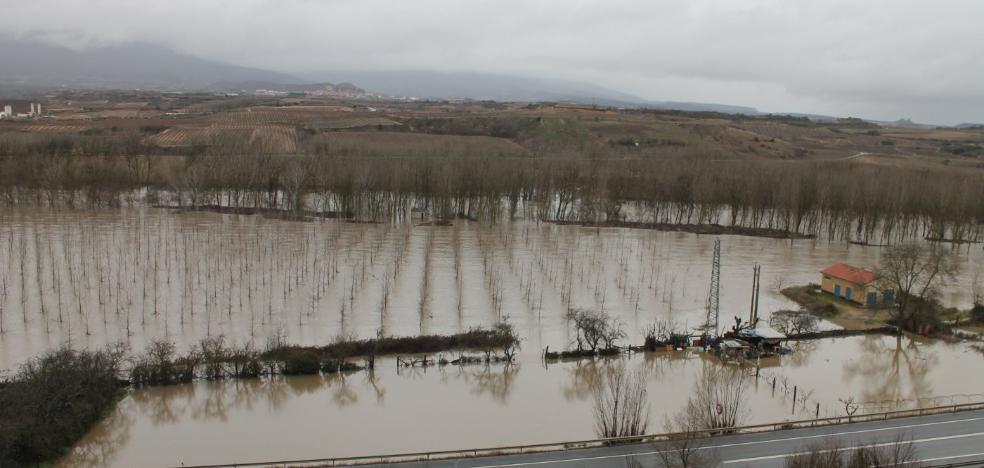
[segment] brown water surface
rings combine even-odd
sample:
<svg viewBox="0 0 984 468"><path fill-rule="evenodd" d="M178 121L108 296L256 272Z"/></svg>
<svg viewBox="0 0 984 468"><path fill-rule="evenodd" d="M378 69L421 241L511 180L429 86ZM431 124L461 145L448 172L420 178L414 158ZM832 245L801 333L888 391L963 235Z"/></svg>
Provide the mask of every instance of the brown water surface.
<svg viewBox="0 0 984 468"><path fill-rule="evenodd" d="M62 345L94 349L120 340L139 353L148 341L165 337L184 349L206 336L224 335L231 344L253 343L261 348L269 337L280 334L296 344L324 344L336 338L458 332L508 319L523 337L518 364L398 370L388 357L374 374L213 382L134 390L61 463L65 466L155 466L355 455L548 442L594 437L590 384L612 368L610 360L543 364L539 357L543 348L562 349L571 343L571 331L563 316L571 308L598 308L619 319L628 335L625 343L640 344L642 330L656 320L672 320L683 331L704 322L714 237L646 230L586 228L514 221L491 225L456 220L453 226L427 227L404 224L362 224L333 221L293 222L249 216L175 212L161 209L131 208L105 211L5 210L0 215L0 369L11 369L35 355ZM855 397L865 411L976 400L984 389L984 358L965 343L922 342L873 336L793 343L793 354L763 362L760 378L751 380L747 423L813 417L842 414L840 399ZM780 287L819 281L819 270L836 262L875 267L881 249L838 242L722 236L721 326L748 313L752 265L763 265L761 315L795 306L778 293ZM628 365L650 368L651 430L660 431L664 420L682 408L703 366L721 364L695 351L638 355L625 359ZM958 249L962 273L941 297L946 304L967 308L984 259L980 245Z"/></svg>
<svg viewBox="0 0 984 468"><path fill-rule="evenodd" d="M198 383L134 390L113 413L89 433L60 466L159 466L314 458L530 444L594 438L590 387L617 362L649 369L650 431L662 432L664 420L682 409L703 366L722 364L698 352L660 352L618 359L542 364L534 354L526 353L516 366L475 366L398 370L391 359L382 360L374 373L358 372L345 376L315 376ZM894 337L867 336L798 343L794 353L764 364L757 380L751 368L743 369L749 385L745 424L814 418L818 402L821 417L844 415L840 400L853 396L865 403L860 411L880 411L898 407L929 406L983 399L984 383L984 358L966 344L925 343L903 340L899 349ZM794 385L798 393L795 406L792 395Z"/></svg>
<svg viewBox="0 0 984 468"><path fill-rule="evenodd" d="M339 336L409 335L459 332L508 318L524 337L527 349L562 348L570 343L570 330L563 316L569 308L599 308L620 319L633 343L641 342L640 332L656 319L672 319L680 329L697 327L704 321L714 237L680 233L624 229L602 229L517 222L489 225L460 221L449 227L415 227L410 224L360 224L323 220L309 223L272 220L260 217L137 208L87 212L56 210L6 210L0 217L0 324L0 369L11 369L31 356L64 344L87 349L122 340L138 352L151 339L165 337L184 347L208 335L224 335L233 343L252 342L261 346L272 334L285 333L289 342L321 345ZM752 264L763 265L761 316L778 309L796 307L778 293L779 287L818 281L820 268L841 261L868 267L876 266L880 249L826 241L796 241L722 236L721 327L748 313ZM973 280L979 274L984 256L978 245L960 249L963 272L942 297L949 306L969 307Z"/></svg>

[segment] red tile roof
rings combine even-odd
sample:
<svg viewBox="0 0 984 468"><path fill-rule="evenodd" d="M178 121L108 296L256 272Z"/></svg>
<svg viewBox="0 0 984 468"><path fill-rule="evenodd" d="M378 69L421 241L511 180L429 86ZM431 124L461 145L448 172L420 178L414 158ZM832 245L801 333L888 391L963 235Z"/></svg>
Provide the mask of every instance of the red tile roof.
<svg viewBox="0 0 984 468"><path fill-rule="evenodd" d="M877 278L876 273L865 269L856 267L843 263L839 263L830 266L821 271L822 274L838 278L861 285L865 285L874 282Z"/></svg>

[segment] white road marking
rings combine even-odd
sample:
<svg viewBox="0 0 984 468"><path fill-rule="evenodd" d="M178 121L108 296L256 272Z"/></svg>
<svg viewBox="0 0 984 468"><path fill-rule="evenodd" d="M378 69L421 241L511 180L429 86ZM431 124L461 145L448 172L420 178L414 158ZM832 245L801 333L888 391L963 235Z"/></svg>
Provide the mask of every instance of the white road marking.
<svg viewBox="0 0 984 468"><path fill-rule="evenodd" d="M863 447L873 448L891 446L908 443L914 444L956 439L984 436L984 432L955 435L913 440L905 440L858 446ZM723 461L723 464L745 463L748 462L769 460L782 459L798 455L810 453L809 452L792 452L784 454L773 455L731 460ZM844 448L833 449L833 451L847 451L852 450L856 447L848 447Z"/></svg>
<svg viewBox="0 0 984 468"><path fill-rule="evenodd" d="M948 456L932 458L928 459L918 460L914 461L914 463L920 463L938 461L948 460L961 458L980 457L984 457L984 452L971 454Z"/></svg>
<svg viewBox="0 0 984 468"><path fill-rule="evenodd" d="M955 420L887 427L807 436L803 436L774 439L707 446L699 448L701 450L772 443L823 438L846 435L930 426L984 420L984 416ZM673 452L673 450L636 452L614 455L605 455L590 457L573 458L504 464L477 466L473 468L500 468L541 465L621 458L628 456L639 456L656 455L667 452Z"/></svg>

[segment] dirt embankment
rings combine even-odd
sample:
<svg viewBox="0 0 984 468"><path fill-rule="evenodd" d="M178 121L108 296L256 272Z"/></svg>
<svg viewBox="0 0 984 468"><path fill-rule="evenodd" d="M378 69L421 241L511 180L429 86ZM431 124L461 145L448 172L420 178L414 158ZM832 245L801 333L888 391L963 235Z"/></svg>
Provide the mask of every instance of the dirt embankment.
<svg viewBox="0 0 984 468"><path fill-rule="evenodd" d="M840 329L834 330L827 330L796 334L787 336L787 340L810 340L828 338L834 338L865 335L874 335L878 334L891 335L896 333L896 328L892 326L877 327L857 330Z"/></svg>
<svg viewBox="0 0 984 468"><path fill-rule="evenodd" d="M737 235L781 239L812 239L817 236L776 229L719 225L721 224L680 224L619 221L606 221L597 223L577 221L550 221L559 225L572 225L590 227L609 227L656 230L662 231L681 232L709 235Z"/></svg>

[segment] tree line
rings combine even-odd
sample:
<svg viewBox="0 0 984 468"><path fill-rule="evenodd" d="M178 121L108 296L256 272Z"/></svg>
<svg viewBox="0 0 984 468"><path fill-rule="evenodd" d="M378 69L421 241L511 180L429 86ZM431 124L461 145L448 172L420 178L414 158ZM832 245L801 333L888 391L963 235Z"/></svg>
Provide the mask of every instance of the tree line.
<svg viewBox="0 0 984 468"><path fill-rule="evenodd" d="M979 225L984 219L984 175L945 168L936 170L874 165L853 161L712 161L689 159L614 159L598 157L459 155L435 148L434 153L388 157L356 151L334 152L326 146L304 155L270 155L242 146L217 150L207 148L185 155L161 155L145 151L137 138L105 139L106 149L81 149L65 142L0 149L0 204L11 206L116 206L133 199L140 189L151 189L153 202L161 192L174 206L195 207L214 205L300 211L324 211L366 220L401 219L421 209L442 220L464 215L493 222L517 216L539 221L559 221L592 224L627 221L676 225L719 224L744 228L762 228L865 243L888 242L921 237L942 240L979 240Z"/></svg>

